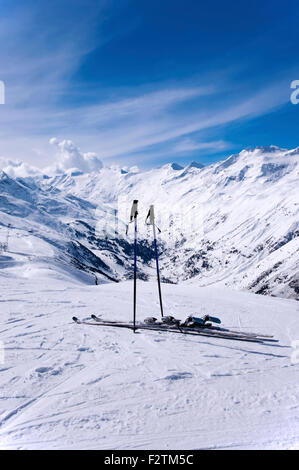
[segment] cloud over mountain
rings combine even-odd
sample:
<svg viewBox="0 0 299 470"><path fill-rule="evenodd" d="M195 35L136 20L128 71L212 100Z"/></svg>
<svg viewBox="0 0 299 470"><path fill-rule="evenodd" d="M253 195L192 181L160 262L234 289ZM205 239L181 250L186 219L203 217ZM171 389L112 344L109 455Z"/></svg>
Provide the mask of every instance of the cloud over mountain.
<svg viewBox="0 0 299 470"><path fill-rule="evenodd" d="M99 158L96 153L90 152L85 153L81 152L80 148L75 145L71 140L64 140L60 141L55 138L50 139L50 143L58 148L56 170L64 172L67 170L73 169L77 169L83 172L88 173L99 170L103 167L103 163Z"/></svg>
<svg viewBox="0 0 299 470"><path fill-rule="evenodd" d="M22 178L32 176L36 176L41 174L41 171L37 168L27 164L27 163L20 161L15 161L1 157L0 158L0 171L2 170L11 177L14 178Z"/></svg>

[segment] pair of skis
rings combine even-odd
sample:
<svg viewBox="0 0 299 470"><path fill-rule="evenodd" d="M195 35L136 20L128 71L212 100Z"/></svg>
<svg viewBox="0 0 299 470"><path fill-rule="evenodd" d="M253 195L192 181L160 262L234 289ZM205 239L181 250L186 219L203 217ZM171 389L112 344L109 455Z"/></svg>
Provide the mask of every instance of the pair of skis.
<svg viewBox="0 0 299 470"><path fill-rule="evenodd" d="M129 224L134 222L134 267L133 302L133 331L136 332L136 298L137 276L137 227L138 205L138 200L134 200L132 205L129 223L127 227L126 234L128 234ZM158 286L159 300L160 304L161 316L163 319L163 308L161 288L160 275L159 267L158 252L156 232L156 227L160 233L160 229L156 226L155 222L154 205L150 205L150 207L145 221L148 225L152 225L153 229L154 246L156 263L157 278Z"/></svg>
<svg viewBox="0 0 299 470"><path fill-rule="evenodd" d="M224 339L257 343L272 342L278 342L271 336L261 335L253 333L248 333L218 328L192 328L174 325L159 323L148 324L144 323L138 323L134 325L131 323L108 321L103 320L95 315L91 315L91 321L87 320L81 320L76 317L73 317L73 321L79 324L94 326L100 326L122 328L134 330L141 330L159 331L177 333L187 335L201 336L208 337L214 337Z"/></svg>

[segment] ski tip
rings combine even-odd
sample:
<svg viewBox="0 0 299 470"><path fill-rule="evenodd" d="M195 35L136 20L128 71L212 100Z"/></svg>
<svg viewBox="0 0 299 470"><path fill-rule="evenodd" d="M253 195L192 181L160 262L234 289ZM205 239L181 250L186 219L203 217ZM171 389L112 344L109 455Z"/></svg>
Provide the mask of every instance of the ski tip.
<svg viewBox="0 0 299 470"><path fill-rule="evenodd" d="M102 321L102 319L101 318L94 314L91 315L91 319L93 319L95 321Z"/></svg>

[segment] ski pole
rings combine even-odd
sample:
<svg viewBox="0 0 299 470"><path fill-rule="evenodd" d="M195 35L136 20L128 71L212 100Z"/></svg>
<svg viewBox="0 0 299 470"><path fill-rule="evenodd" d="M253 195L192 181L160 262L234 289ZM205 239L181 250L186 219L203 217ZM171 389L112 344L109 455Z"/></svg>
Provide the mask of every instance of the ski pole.
<svg viewBox="0 0 299 470"><path fill-rule="evenodd" d="M135 334L136 328L136 291L137 269L137 218L138 212L137 208L138 204L138 200L134 200L132 206L131 210L130 221L127 227L127 229L126 233L128 233L129 224L134 221L134 278L133 299L133 330Z"/></svg>
<svg viewBox="0 0 299 470"><path fill-rule="evenodd" d="M162 296L161 292L160 275L159 267L158 254L157 244L156 233L156 227L154 213L154 205L151 205L146 219L146 222L149 217L150 221L149 224L153 226L154 247L155 251L156 266L157 274L158 289L159 295L159 299L161 312L161 316L163 319L163 311ZM160 230L157 226L159 232L161 231Z"/></svg>

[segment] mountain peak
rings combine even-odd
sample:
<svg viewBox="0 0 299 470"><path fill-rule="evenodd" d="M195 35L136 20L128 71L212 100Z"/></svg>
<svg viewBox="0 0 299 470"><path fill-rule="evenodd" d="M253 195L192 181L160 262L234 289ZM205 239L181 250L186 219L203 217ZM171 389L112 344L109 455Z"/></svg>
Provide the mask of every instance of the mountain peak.
<svg viewBox="0 0 299 470"><path fill-rule="evenodd" d="M192 161L187 167L188 168L196 168L200 169L205 167L204 166L203 164L196 161Z"/></svg>
<svg viewBox="0 0 299 470"><path fill-rule="evenodd" d="M170 166L170 168L176 171L178 170L182 170L183 168L182 166L176 163L171 163Z"/></svg>
<svg viewBox="0 0 299 470"><path fill-rule="evenodd" d="M0 180L5 181L11 180L11 178L4 170L0 170Z"/></svg>
<svg viewBox="0 0 299 470"><path fill-rule="evenodd" d="M175 171L183 170L183 167L180 165L174 162L170 163L168 163L162 166L161 168L167 169L171 169Z"/></svg>
<svg viewBox="0 0 299 470"><path fill-rule="evenodd" d="M2 170L0 170L0 180L1 178L6 176L6 173Z"/></svg>
<svg viewBox="0 0 299 470"><path fill-rule="evenodd" d="M242 151L252 152L259 151L259 152L264 154L284 151L287 149L282 149L279 147L275 145L271 145L267 146L263 146L249 147Z"/></svg>

